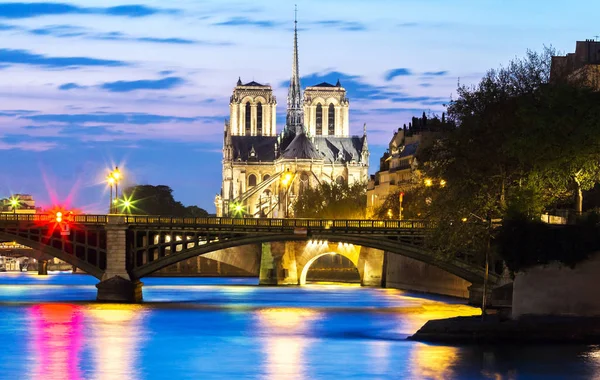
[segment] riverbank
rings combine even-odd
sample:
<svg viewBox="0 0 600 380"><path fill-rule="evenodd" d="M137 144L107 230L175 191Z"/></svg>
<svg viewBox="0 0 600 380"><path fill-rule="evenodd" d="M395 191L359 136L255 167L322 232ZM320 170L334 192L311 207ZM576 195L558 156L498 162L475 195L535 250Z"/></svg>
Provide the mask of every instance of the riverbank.
<svg viewBox="0 0 600 380"><path fill-rule="evenodd" d="M515 320L502 318L492 314L483 320L481 316L461 317L429 321L413 335L406 339L417 341L435 343L447 343L452 344L477 343L496 344L501 343L520 344L539 343L568 344L600 344L600 317L557 317L525 316Z"/></svg>

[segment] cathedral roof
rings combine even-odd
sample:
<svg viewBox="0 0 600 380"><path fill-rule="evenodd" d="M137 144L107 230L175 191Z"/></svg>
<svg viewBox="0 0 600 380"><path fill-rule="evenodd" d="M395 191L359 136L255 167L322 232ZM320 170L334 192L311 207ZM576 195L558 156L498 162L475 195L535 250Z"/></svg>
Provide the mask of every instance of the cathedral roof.
<svg viewBox="0 0 600 380"><path fill-rule="evenodd" d="M245 84L243 84L243 86L247 86L260 87L269 87L268 85L264 85L259 83L255 81L252 81Z"/></svg>
<svg viewBox="0 0 600 380"><path fill-rule="evenodd" d="M336 87L335 85L325 82L323 82L316 85L310 87L322 87L331 88Z"/></svg>
<svg viewBox="0 0 600 380"><path fill-rule="evenodd" d="M359 161L362 153L364 136L339 137L327 136L314 136L314 144L319 153L320 157L327 162L339 162L344 163L353 160Z"/></svg>
<svg viewBox="0 0 600 380"><path fill-rule="evenodd" d="M285 149L282 153L282 157L288 159L321 159L321 156L311 141L305 133L300 133L295 137Z"/></svg>
<svg viewBox="0 0 600 380"><path fill-rule="evenodd" d="M233 149L233 159L236 160L246 161L254 159L257 161L270 162L275 161L275 153L274 148L278 138L275 136L231 136L231 141ZM251 157L251 152L254 148L254 157Z"/></svg>

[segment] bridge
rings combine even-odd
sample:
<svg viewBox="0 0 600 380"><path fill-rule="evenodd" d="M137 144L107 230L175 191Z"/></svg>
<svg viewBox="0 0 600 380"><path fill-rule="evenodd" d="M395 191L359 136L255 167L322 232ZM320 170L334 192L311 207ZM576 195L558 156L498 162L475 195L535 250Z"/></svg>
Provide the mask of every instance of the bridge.
<svg viewBox="0 0 600 380"><path fill-rule="evenodd" d="M60 259L98 278L98 301L136 302L142 300L142 278L175 263L201 255L244 269L259 267L259 283L267 285L304 284L309 266L318 258L329 253L338 253L350 259L358 269L362 284L368 286L381 286L384 252L402 255L435 266L474 284L482 284L485 271L481 263L475 263L465 258L440 258L426 248L425 242L432 226L429 222L418 220L340 220L306 219L205 218L190 218L126 215L72 215L68 221L56 220L53 214L0 214L0 241L10 241ZM242 246L260 246L257 254L238 249L235 253L230 249ZM492 281L496 280L495 274L491 274Z"/></svg>

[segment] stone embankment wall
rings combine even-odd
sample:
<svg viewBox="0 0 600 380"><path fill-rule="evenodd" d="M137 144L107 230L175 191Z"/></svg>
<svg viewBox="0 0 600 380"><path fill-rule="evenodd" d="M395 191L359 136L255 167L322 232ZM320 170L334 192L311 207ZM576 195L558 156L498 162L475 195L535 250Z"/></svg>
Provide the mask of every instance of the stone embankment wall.
<svg viewBox="0 0 600 380"><path fill-rule="evenodd" d="M463 279L434 266L400 255L386 252L386 264L385 287L413 291L423 292L465 298L469 297L468 287L472 284Z"/></svg>
<svg viewBox="0 0 600 380"><path fill-rule="evenodd" d="M600 296L599 292L600 286L600 253L596 253L589 260L579 263L572 269L558 263L554 263L543 266L537 266L516 274L513 287L513 296L512 315L514 319L524 315L554 315L577 316L600 316Z"/></svg>

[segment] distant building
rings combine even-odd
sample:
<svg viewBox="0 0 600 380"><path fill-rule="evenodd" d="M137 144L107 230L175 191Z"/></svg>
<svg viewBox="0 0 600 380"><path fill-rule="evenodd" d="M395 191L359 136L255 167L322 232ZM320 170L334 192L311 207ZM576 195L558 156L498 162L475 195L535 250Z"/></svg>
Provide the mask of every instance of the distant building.
<svg viewBox="0 0 600 380"><path fill-rule="evenodd" d="M561 79L574 80L580 81L584 84L600 90L600 41L588 40L584 41L577 41L576 46L575 53L570 53L564 56L552 56L550 81L555 82Z"/></svg>
<svg viewBox="0 0 600 380"><path fill-rule="evenodd" d="M389 195L399 191L405 192L423 184L423 175L418 169L417 157L422 150L432 145L450 126L445 120L444 114L441 121L437 118L428 119L424 113L422 118L413 118L408 127L405 125L397 130L390 141L388 150L381 156L379 170L369 179L367 190L367 215L371 216L377 208L381 206Z"/></svg>
<svg viewBox="0 0 600 380"><path fill-rule="evenodd" d="M27 194L16 194L12 196L13 197L0 199L0 213L5 213L34 214L36 211L35 201L31 195ZM18 205L14 208L12 201L14 199L18 201Z"/></svg>
<svg viewBox="0 0 600 380"><path fill-rule="evenodd" d="M365 126L362 136L349 136L349 101L339 79L336 84L322 83L301 90L298 62L297 29L295 27L292 72L287 99L286 125L278 134L276 126L276 101L271 86L255 82L244 83L239 79L230 99L230 119L225 123L223 153L223 178L221 192L214 198L218 217L243 214L248 217L278 217L293 216L292 205L297 198L306 188L313 188L324 182L351 183L368 181L369 152Z"/></svg>

